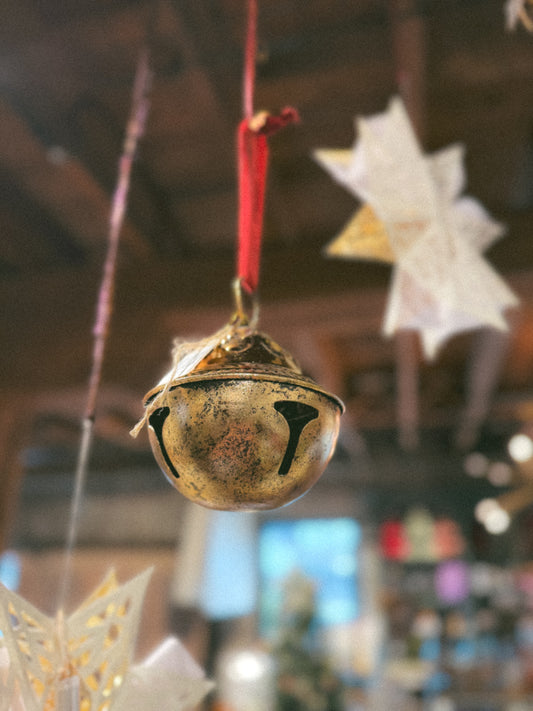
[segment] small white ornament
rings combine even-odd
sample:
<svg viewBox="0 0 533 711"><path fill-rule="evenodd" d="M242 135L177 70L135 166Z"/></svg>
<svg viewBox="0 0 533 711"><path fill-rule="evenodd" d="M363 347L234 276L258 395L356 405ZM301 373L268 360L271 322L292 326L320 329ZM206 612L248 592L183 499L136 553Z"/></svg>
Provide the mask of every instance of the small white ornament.
<svg viewBox="0 0 533 711"><path fill-rule="evenodd" d="M189 654L185 648L177 638L169 637L141 664L133 666L128 673L112 711L187 711L196 707L215 684L206 678L204 672Z"/></svg>

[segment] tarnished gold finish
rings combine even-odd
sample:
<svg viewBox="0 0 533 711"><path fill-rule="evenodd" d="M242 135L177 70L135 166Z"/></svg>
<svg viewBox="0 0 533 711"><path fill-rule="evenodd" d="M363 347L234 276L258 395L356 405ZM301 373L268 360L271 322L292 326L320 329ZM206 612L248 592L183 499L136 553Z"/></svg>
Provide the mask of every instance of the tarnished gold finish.
<svg viewBox="0 0 533 711"><path fill-rule="evenodd" d="M339 399L323 390L311 379L303 375L291 356L267 336L241 325L236 328L188 374L172 380L162 397L166 385L161 384L147 394L145 404L148 408L158 396L160 400L148 417L149 435L156 460L171 483L188 498L206 507L225 510L252 510L277 508L303 495L318 479L326 467L335 447L343 405Z"/></svg>

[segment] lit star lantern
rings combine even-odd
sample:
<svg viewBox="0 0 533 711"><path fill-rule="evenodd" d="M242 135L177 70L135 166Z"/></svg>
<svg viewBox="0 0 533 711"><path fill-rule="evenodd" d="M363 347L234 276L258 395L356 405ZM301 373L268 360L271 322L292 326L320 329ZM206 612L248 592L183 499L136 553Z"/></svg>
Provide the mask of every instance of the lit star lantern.
<svg viewBox="0 0 533 711"><path fill-rule="evenodd" d="M192 660L186 658L177 641L167 641L142 665L130 666L144 595L152 570L148 570L119 587L112 571L86 601L67 619L60 611L55 618L47 617L21 597L4 587L0 586L0 628L3 635L0 639L0 711L141 711L180 711L194 707L211 686L196 669L191 670ZM133 697L144 700L142 707L132 701Z"/></svg>
<svg viewBox="0 0 533 711"><path fill-rule="evenodd" d="M394 264L393 277L383 327L384 333L389 336L402 329L419 331L425 356L432 359L444 342L458 332L484 327L507 330L504 311L518 303L515 296L483 256L483 252L504 233L503 227L489 216L480 203L470 197L461 195L465 181L462 146L452 145L428 157L422 153L401 99L395 97L385 113L357 121L358 138L352 150L317 150L314 157L335 179L363 202L363 206L341 233L326 249L327 255L355 259L373 259Z"/></svg>

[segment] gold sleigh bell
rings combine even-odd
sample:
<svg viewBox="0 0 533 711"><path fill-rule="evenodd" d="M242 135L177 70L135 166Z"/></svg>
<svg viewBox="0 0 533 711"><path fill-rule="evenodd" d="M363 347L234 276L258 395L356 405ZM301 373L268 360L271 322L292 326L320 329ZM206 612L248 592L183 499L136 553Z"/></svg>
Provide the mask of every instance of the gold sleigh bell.
<svg viewBox="0 0 533 711"><path fill-rule="evenodd" d="M344 406L340 399L324 390L302 372L291 356L269 337L250 326L237 299L238 310L217 344L185 375L165 379L145 396L149 437L154 456L170 483L189 499L205 507L222 510L268 510L288 504L303 495L321 476L334 451Z"/></svg>

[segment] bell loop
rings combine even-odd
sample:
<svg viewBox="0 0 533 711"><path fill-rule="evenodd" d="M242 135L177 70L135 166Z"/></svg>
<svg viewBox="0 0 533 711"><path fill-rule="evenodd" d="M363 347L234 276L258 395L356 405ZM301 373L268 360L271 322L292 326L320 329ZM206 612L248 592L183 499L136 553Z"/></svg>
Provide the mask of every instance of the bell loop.
<svg viewBox="0 0 533 711"><path fill-rule="evenodd" d="M248 327L253 331L257 326L259 315L259 301L255 292L249 296L251 312L250 317L244 307L245 296L241 278L238 277L233 280L232 284L235 308L234 314L229 322L236 327Z"/></svg>

